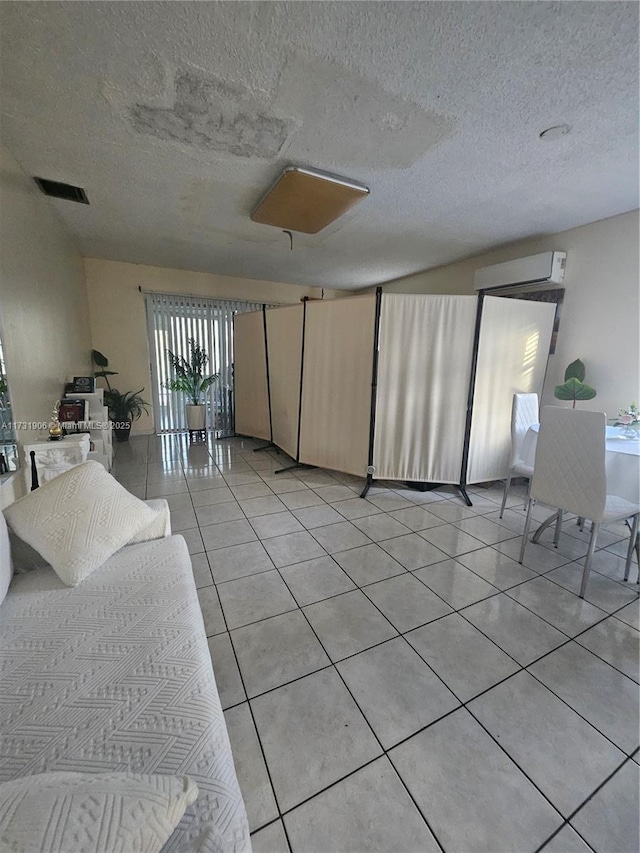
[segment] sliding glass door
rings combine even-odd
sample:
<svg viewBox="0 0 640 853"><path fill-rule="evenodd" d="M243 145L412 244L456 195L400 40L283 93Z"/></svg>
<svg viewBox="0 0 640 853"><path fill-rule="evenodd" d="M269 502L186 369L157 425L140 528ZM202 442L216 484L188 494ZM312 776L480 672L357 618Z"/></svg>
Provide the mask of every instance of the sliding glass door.
<svg viewBox="0 0 640 853"><path fill-rule="evenodd" d="M147 293L146 300L153 394L153 402L156 433L187 431L185 404L190 402L183 393L168 390L166 384L173 376L166 350L189 359L189 340L194 339L205 351L209 358L204 375L218 373L218 379L207 392L207 427L220 435L231 435L233 431L233 316L237 313L261 310L262 304L159 293Z"/></svg>

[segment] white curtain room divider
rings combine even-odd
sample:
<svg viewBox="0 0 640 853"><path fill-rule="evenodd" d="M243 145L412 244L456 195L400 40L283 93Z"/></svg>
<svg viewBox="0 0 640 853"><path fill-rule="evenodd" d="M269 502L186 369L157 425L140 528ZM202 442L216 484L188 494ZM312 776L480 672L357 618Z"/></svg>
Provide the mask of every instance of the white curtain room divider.
<svg viewBox="0 0 640 853"><path fill-rule="evenodd" d="M511 445L510 424L513 393L542 393L555 314L555 304L496 297L485 297L483 305L471 428L467 477L468 485L503 478L507 469Z"/></svg>
<svg viewBox="0 0 640 853"><path fill-rule="evenodd" d="M373 346L375 327L376 297L372 294L350 298L327 301L308 301L306 310L304 370L300 448L300 462L362 476L366 473L369 443Z"/></svg>
<svg viewBox="0 0 640 853"><path fill-rule="evenodd" d="M469 503L466 485L505 477L510 441L510 409L514 391L542 391L555 311L555 305L497 297L384 294L380 293L267 310L236 321L236 361L237 431L270 440L298 462L368 477L364 494L373 480L397 480L428 484L455 484ZM266 430L270 411L271 431Z"/></svg>
<svg viewBox="0 0 640 853"><path fill-rule="evenodd" d="M267 310L267 337L268 349L273 442L293 458L297 459L302 357L304 304Z"/></svg>
<svg viewBox="0 0 640 853"><path fill-rule="evenodd" d="M382 294L381 308L377 397L373 462L374 478L437 483L460 483L460 478L477 300L472 296L418 295Z"/></svg>
<svg viewBox="0 0 640 853"><path fill-rule="evenodd" d="M261 311L251 313L237 314L234 319L234 374L235 396L235 432L244 435L248 435L270 441L271 435L267 366L264 330L265 314Z"/></svg>

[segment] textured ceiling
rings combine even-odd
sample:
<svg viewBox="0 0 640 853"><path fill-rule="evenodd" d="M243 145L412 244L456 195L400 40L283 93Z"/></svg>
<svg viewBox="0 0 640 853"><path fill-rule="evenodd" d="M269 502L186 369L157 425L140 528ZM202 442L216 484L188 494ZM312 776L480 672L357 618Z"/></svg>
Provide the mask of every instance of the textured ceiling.
<svg viewBox="0 0 640 853"><path fill-rule="evenodd" d="M85 186L91 206L53 200L83 255L328 287L357 288L453 261L523 237L559 231L638 207L638 4L618 2L535 2L217 2L0 2L2 138L28 173ZM318 235L295 235L293 253L285 234L248 219L253 207L284 166L291 163L337 172L370 186L370 197ZM572 132L551 143L538 138L543 128L567 122Z"/></svg>

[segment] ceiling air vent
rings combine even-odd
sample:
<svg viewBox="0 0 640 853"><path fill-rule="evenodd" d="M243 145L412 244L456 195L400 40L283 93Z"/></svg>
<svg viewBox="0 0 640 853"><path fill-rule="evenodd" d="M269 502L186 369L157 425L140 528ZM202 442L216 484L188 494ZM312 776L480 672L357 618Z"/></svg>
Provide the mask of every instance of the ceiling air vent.
<svg viewBox="0 0 640 853"><path fill-rule="evenodd" d="M34 180L42 192L47 196L85 204L89 204L89 200L85 190L83 188L67 184L38 177L34 177Z"/></svg>

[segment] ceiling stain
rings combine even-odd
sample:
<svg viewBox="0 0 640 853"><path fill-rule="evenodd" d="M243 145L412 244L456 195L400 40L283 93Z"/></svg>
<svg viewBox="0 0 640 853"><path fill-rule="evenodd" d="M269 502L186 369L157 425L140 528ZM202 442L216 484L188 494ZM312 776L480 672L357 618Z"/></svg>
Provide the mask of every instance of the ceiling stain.
<svg viewBox="0 0 640 853"><path fill-rule="evenodd" d="M175 101L171 108L156 107L138 103L131 108L131 117L135 131L139 133L156 137L163 140L192 145L204 149L245 158L273 159L281 152L294 126L293 122L262 112L253 101L253 96L245 87L209 76L194 68L177 72L175 79Z"/></svg>
<svg viewBox="0 0 640 853"><path fill-rule="evenodd" d="M366 77L342 63L315 56L291 52L282 71L273 106L285 114L295 116L300 123L295 140L295 148L306 161L338 170L348 168L360 170L352 177L367 178L364 170L405 169L424 157L429 150L455 134L459 123L455 117L431 110L402 95L392 92L371 76Z"/></svg>

